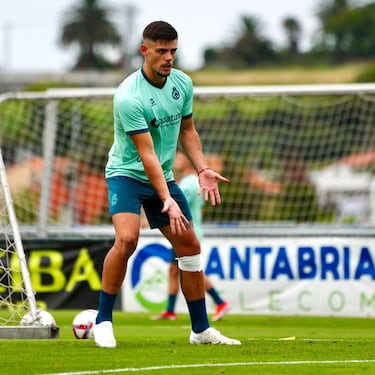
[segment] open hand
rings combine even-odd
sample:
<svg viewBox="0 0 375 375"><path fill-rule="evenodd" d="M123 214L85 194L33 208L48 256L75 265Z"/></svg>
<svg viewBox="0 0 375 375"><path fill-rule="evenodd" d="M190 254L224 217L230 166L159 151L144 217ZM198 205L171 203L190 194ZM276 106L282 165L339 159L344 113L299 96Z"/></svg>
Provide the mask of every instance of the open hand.
<svg viewBox="0 0 375 375"><path fill-rule="evenodd" d="M210 196L211 204L214 206L221 203L221 199L217 182L220 181L228 183L230 181L224 177L212 170L208 168L199 173L199 179L200 189L198 193L199 195L203 193L204 195L204 201L208 201Z"/></svg>

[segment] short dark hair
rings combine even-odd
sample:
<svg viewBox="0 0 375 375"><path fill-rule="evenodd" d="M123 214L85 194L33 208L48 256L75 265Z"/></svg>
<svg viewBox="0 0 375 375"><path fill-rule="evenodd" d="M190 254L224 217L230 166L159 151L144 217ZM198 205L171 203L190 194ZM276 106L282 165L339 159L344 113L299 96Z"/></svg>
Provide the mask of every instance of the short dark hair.
<svg viewBox="0 0 375 375"><path fill-rule="evenodd" d="M143 40L148 39L150 39L154 41L160 40L167 41L171 41L177 39L178 39L178 34L174 27L168 23L164 21L155 21L146 26L143 32Z"/></svg>

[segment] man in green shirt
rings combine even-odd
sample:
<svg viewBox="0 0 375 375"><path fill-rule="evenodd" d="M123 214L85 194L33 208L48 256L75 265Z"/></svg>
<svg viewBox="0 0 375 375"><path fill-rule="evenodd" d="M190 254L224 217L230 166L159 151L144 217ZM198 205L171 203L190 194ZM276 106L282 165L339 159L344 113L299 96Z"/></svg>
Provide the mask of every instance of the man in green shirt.
<svg viewBox="0 0 375 375"><path fill-rule="evenodd" d="M200 244L191 223L192 217L186 198L174 179L172 169L178 142L182 147L198 174L200 186L200 194L213 205L221 203L217 181L228 182L226 178L208 168L207 162L203 154L200 139L194 124L192 107L193 99L193 87L191 79L183 72L173 68L177 50L178 34L171 25L163 21L154 21L143 30L143 42L140 47L140 51L144 58L143 67L126 78L117 89L114 99L114 140L106 167L106 178L108 189L109 208L115 230L115 242L104 259L98 314L93 330L96 345L100 347L113 348L117 346L113 331L112 314L115 300L126 274L127 262L136 249L140 231L140 211L142 205L151 228L158 228L169 241L177 254L179 268L182 274L182 287L189 311L192 327L189 340L193 344L214 344L241 345L240 341L226 337L210 326L207 316L203 275L201 263Z"/></svg>

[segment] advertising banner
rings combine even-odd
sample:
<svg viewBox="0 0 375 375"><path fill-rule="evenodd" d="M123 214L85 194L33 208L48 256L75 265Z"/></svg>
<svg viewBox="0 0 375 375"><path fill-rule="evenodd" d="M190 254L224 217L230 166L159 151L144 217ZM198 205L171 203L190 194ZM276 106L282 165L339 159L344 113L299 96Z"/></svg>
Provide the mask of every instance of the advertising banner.
<svg viewBox="0 0 375 375"><path fill-rule="evenodd" d="M371 237L316 236L284 237L257 237L233 236L229 237L206 237L202 246L202 260L204 270L224 299L230 303L232 313L242 314L297 315L375 317L375 239ZM97 307L101 282L102 265L105 255L113 243L113 237L93 238L24 239L24 247L38 306L48 309L84 309ZM129 262L127 276L115 308L135 312L143 311L158 315L165 307L167 299L168 270L171 248L170 244L156 232L155 236L141 236L137 250ZM176 308L176 312L187 312L185 301L180 292ZM212 313L215 307L209 295L206 295L208 312Z"/></svg>
<svg viewBox="0 0 375 375"><path fill-rule="evenodd" d="M221 294L231 304L231 313L246 314L340 316L375 317L375 238L315 237L258 238L250 237L208 238L204 240L202 251L204 270ZM137 251L131 259L128 268L128 274L122 290L123 309L129 311L147 311L156 314L165 308L167 296L168 274L168 263L170 256L170 244L161 237L141 237ZM180 294L177 304L177 312L187 312L184 297ZM212 313L214 306L207 294L207 310Z"/></svg>
<svg viewBox="0 0 375 375"><path fill-rule="evenodd" d="M23 239L23 245L28 264L33 289L36 293L37 305L44 309L78 309L97 308L101 283L102 264L106 254L113 242L113 238L103 239L75 238L49 238L47 239ZM13 267L17 267L18 261L14 259L10 261Z"/></svg>

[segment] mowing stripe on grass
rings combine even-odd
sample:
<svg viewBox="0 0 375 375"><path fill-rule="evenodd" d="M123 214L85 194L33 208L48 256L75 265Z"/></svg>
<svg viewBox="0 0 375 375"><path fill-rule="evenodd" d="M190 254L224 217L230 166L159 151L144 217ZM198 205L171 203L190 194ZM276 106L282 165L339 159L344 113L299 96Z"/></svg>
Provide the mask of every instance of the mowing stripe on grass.
<svg viewBox="0 0 375 375"><path fill-rule="evenodd" d="M266 365L270 366L291 365L331 364L348 364L359 363L357 364L366 363L375 363L375 360L365 360L357 359L359 360L352 359L354 360L334 360L312 361L300 361L262 362L243 362L225 363L209 364L205 363L199 364L173 365L158 366L154 366L138 368L128 368L112 369L92 371L67 372L59 373L46 373L40 375L84 375L107 374L126 372L133 372L150 371L157 370L180 369L191 368L214 367L225 367L248 366Z"/></svg>

